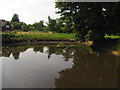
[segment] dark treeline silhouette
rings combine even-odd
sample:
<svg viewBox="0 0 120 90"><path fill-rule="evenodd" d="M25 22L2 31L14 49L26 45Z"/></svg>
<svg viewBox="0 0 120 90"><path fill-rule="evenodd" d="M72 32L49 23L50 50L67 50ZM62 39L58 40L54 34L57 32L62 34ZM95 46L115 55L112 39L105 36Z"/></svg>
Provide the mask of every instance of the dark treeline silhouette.
<svg viewBox="0 0 120 90"><path fill-rule="evenodd" d="M120 2L88 2L90 3L84 2L56 2L56 8L60 9L59 10L57 13L61 14L61 19L63 19L65 21L70 21L69 24L71 24L69 28L73 28L74 32L76 32L76 35L79 39L82 42L92 40L94 44L101 43L105 42L106 39L104 37L106 34L111 35L111 34L116 35L120 35Z"/></svg>

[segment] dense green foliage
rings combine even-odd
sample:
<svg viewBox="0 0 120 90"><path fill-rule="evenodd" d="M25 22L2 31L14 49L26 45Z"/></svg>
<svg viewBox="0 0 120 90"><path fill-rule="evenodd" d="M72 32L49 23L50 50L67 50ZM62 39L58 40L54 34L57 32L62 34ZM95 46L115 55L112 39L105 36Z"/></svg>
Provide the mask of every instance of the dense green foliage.
<svg viewBox="0 0 120 90"><path fill-rule="evenodd" d="M11 25L12 29L20 30L24 31L28 31L32 30L33 32L33 30L42 31L48 32L49 31L60 33L72 33L73 32L73 28L71 27L73 27L70 20L68 20L64 18L52 19L49 15L48 18L48 22L45 23L48 25L44 25L44 21L40 20L40 22L36 22L32 24L27 24L29 25L25 24L27 23L21 22L18 20L17 22L16 18L20 19L18 18L18 14L14 14L12 20L11 21Z"/></svg>
<svg viewBox="0 0 120 90"><path fill-rule="evenodd" d="M55 26L56 24L56 20L50 18L50 16L48 16L48 24L47 22L48 28L47 26L48 31L55 31L56 30Z"/></svg>
<svg viewBox="0 0 120 90"><path fill-rule="evenodd" d="M56 8L60 9L59 10L58 13L60 13L62 18L65 18L63 19L71 21L72 26L80 40L81 41L91 40L95 43L100 43L105 41L105 37L104 39L105 34L111 35L109 34L119 35L120 33L120 3L116 2L111 2L113 3L107 2L108 3L102 2L95 2L89 3L79 2L56 2Z"/></svg>
<svg viewBox="0 0 120 90"><path fill-rule="evenodd" d="M45 27L43 23L45 22L43 21L39 21L41 22L37 22L33 24L34 29L40 31L44 31L44 27Z"/></svg>
<svg viewBox="0 0 120 90"><path fill-rule="evenodd" d="M73 33L73 28L71 27L73 27L70 20L68 20L63 17L62 17L55 19L50 18L50 16L48 16L48 20L47 25L46 27L47 31L54 31L60 33Z"/></svg>
<svg viewBox="0 0 120 90"><path fill-rule="evenodd" d="M21 30L25 31L32 30L44 31L44 26L45 28L44 24L44 21L36 22L33 24L29 24L27 25L26 23L22 22L19 21L19 17L18 14L14 14L11 21L11 25L12 29Z"/></svg>
<svg viewBox="0 0 120 90"><path fill-rule="evenodd" d="M22 26L27 24L23 23L25 22L11 22L11 25L12 29L16 29L21 30L23 29Z"/></svg>
<svg viewBox="0 0 120 90"><path fill-rule="evenodd" d="M25 31L26 30L28 30L28 26L24 24L24 25L21 26L21 29Z"/></svg>

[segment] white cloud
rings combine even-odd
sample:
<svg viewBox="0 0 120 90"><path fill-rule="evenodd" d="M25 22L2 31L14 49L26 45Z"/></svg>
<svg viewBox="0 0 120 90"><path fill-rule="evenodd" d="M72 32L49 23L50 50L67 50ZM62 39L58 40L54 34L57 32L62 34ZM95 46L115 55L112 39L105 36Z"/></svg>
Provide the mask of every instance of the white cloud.
<svg viewBox="0 0 120 90"><path fill-rule="evenodd" d="M60 16L58 15L56 15L55 12L55 4L54 2L56 1L52 0L0 0L0 12L1 10L0 19L10 20L8 21L10 21L14 13L17 13L19 16L20 21L23 21L27 23L34 23L35 21L37 22L41 20L43 20L47 21L48 16L51 16L51 18L56 18Z"/></svg>

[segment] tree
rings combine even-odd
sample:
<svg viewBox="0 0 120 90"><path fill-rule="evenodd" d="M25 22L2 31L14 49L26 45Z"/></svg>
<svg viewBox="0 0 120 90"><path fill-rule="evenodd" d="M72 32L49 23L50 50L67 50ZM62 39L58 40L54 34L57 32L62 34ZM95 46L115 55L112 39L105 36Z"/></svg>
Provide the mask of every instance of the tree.
<svg viewBox="0 0 120 90"><path fill-rule="evenodd" d="M70 19L69 20L68 18L64 20L64 29L63 29L65 33L72 33L73 31L72 25L73 26Z"/></svg>
<svg viewBox="0 0 120 90"><path fill-rule="evenodd" d="M28 26L25 24L21 26L22 30L26 30L24 31L28 30Z"/></svg>
<svg viewBox="0 0 120 90"><path fill-rule="evenodd" d="M89 3L79 2L56 2L56 8L60 9L59 10L58 13L60 13L62 17L63 17L68 20L72 22L71 24L73 27L75 31L77 36L81 42L85 41L87 36L87 39L89 35L89 40L91 40L95 43L99 43L104 42L105 38L104 39L105 34L115 34L120 33L120 11L119 13L120 7L120 3L116 2L112 3L95 2Z"/></svg>
<svg viewBox="0 0 120 90"><path fill-rule="evenodd" d="M35 30L35 29L34 25L28 24L28 29L31 30Z"/></svg>
<svg viewBox="0 0 120 90"><path fill-rule="evenodd" d="M43 23L45 22L43 21L39 21L41 22L37 22L32 25L34 26L36 30L43 31L44 31L44 27L45 27Z"/></svg>
<svg viewBox="0 0 120 90"><path fill-rule="evenodd" d="M12 29L17 29L21 30L23 28L21 26L25 24L24 22L12 22L11 25Z"/></svg>
<svg viewBox="0 0 120 90"><path fill-rule="evenodd" d="M47 25L48 25L47 29L50 31L56 31L55 24L56 26L56 20L50 18L50 16L48 16L48 21Z"/></svg>
<svg viewBox="0 0 120 90"><path fill-rule="evenodd" d="M18 14L14 14L12 18L11 22L19 22L19 18Z"/></svg>
<svg viewBox="0 0 120 90"><path fill-rule="evenodd" d="M56 32L60 33L64 32L62 30L63 24L62 20L58 19L57 18L55 26Z"/></svg>

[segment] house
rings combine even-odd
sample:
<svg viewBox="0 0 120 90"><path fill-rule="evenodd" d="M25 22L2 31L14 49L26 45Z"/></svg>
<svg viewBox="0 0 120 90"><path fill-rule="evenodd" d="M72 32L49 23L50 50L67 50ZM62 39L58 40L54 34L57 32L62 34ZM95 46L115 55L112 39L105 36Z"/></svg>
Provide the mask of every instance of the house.
<svg viewBox="0 0 120 90"><path fill-rule="evenodd" d="M12 30L11 27L11 25L9 21L2 20L2 32L8 32Z"/></svg>

